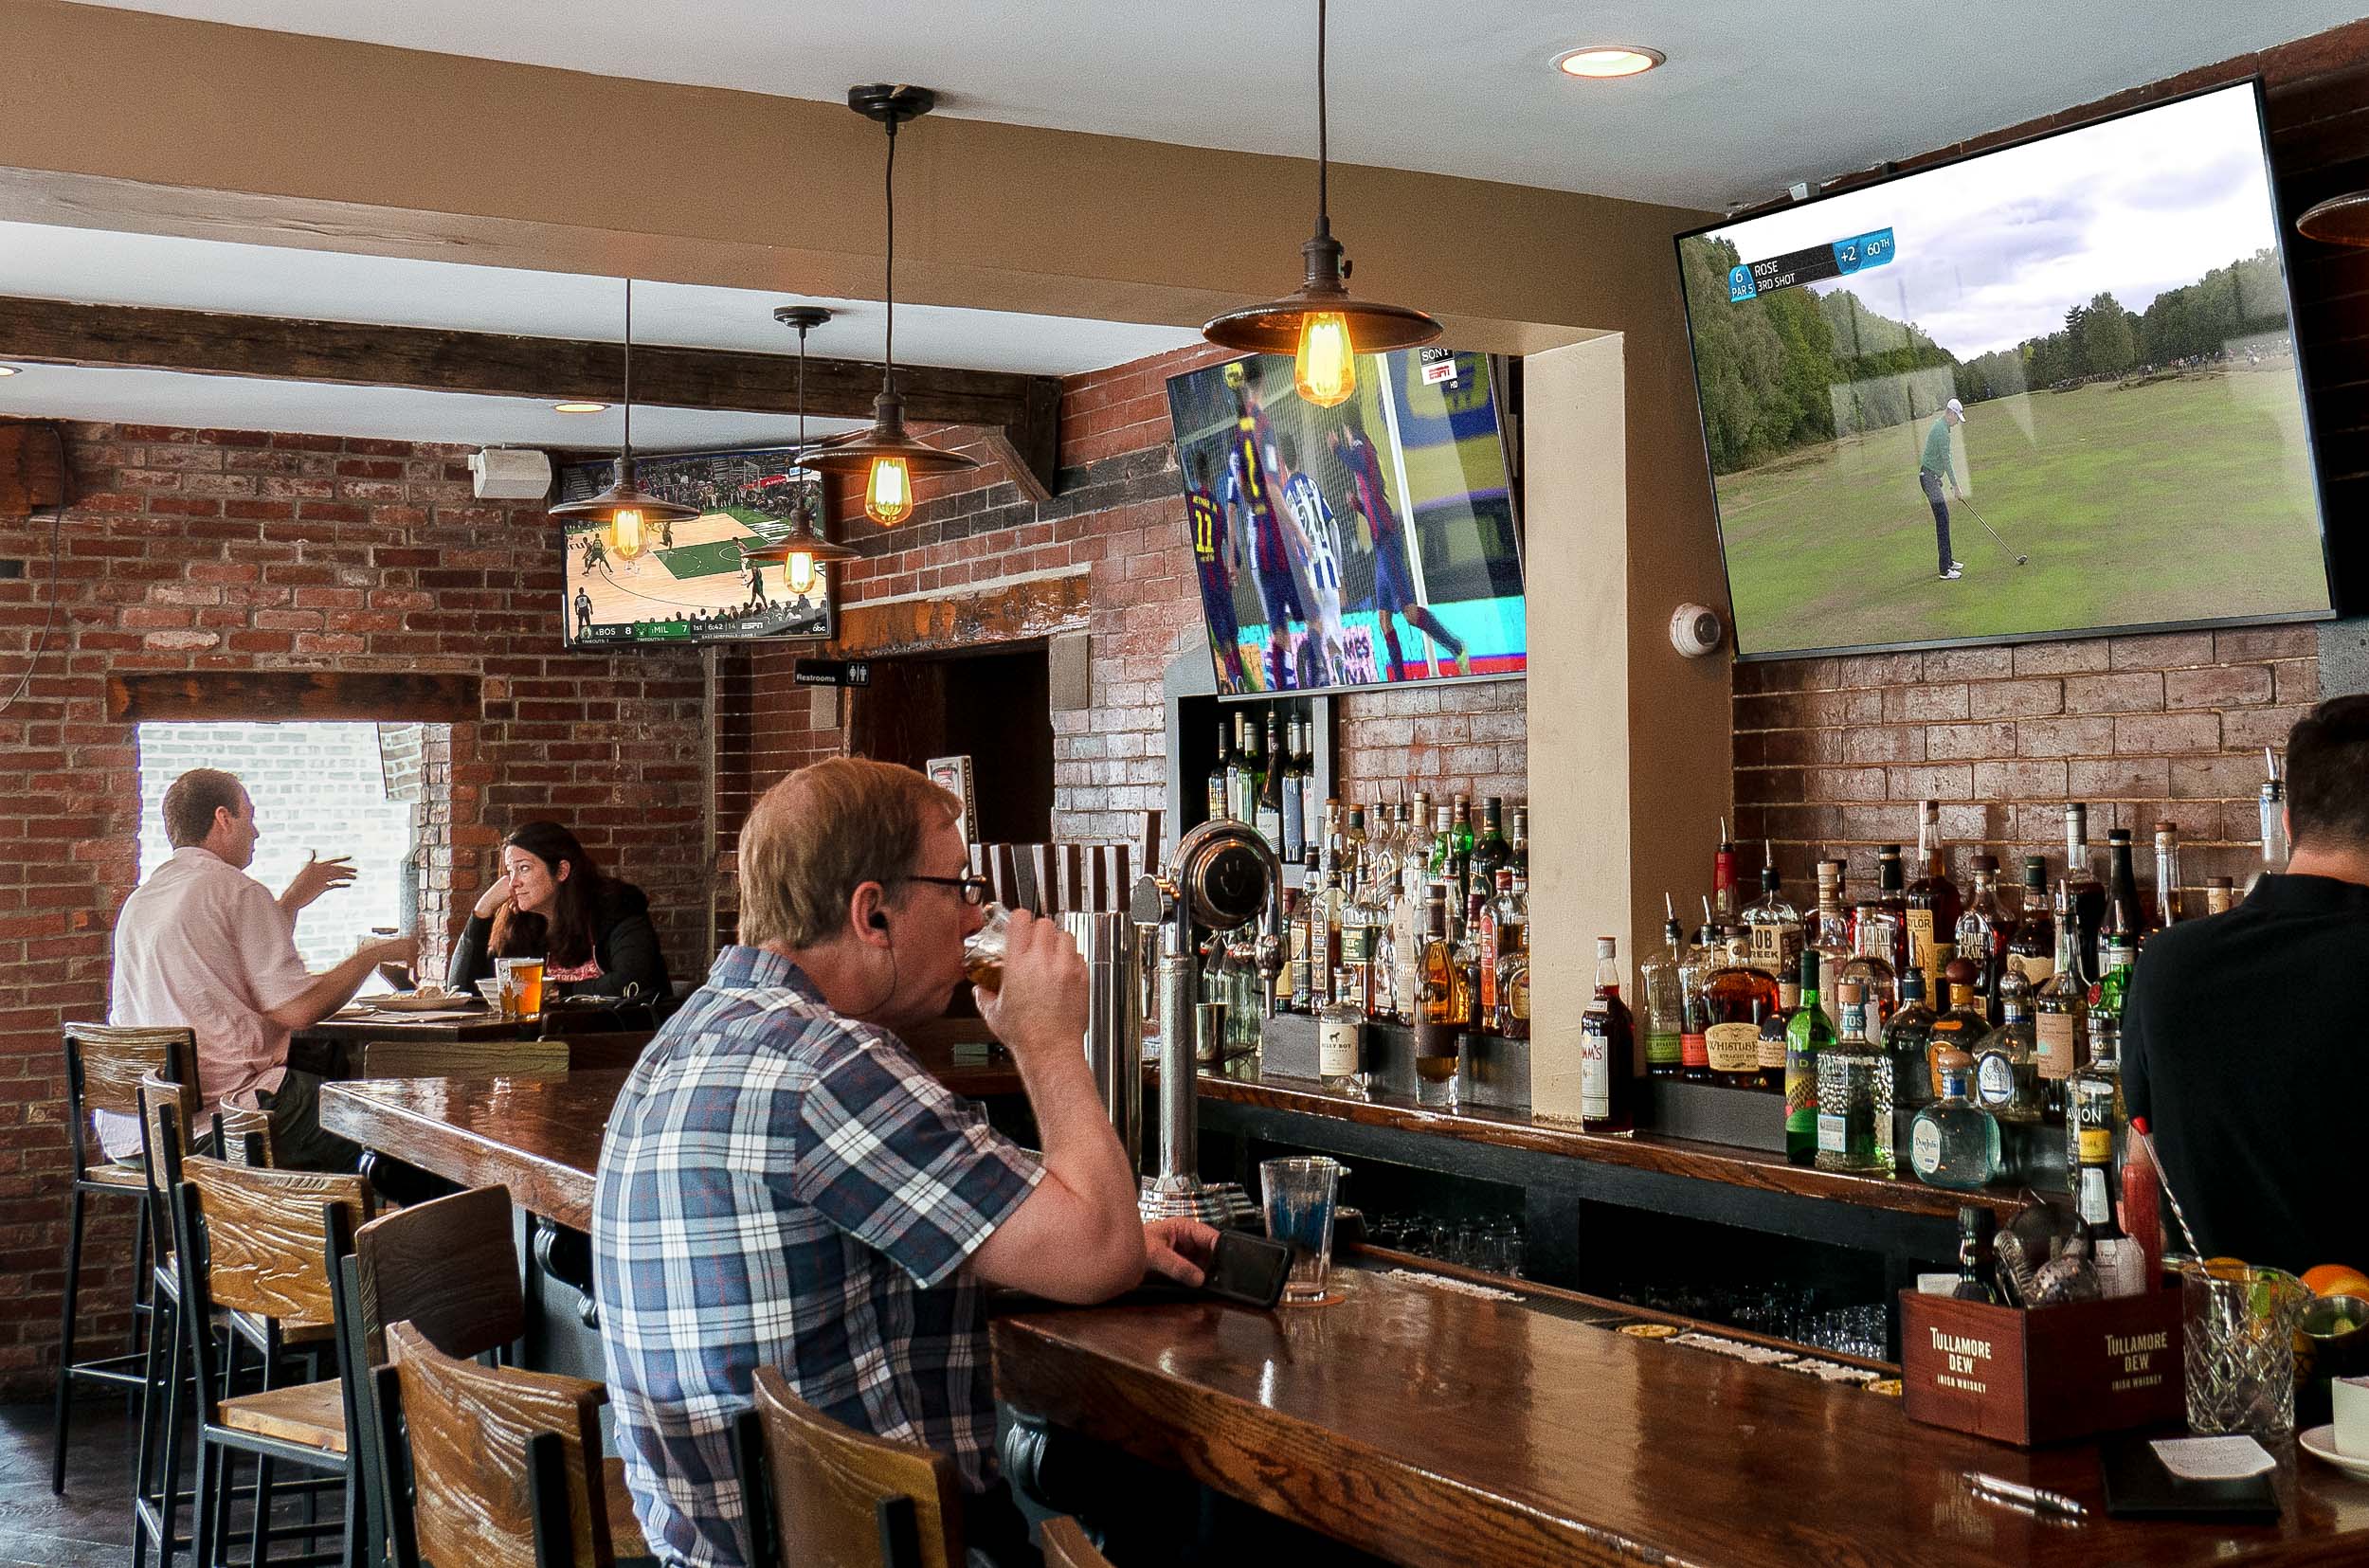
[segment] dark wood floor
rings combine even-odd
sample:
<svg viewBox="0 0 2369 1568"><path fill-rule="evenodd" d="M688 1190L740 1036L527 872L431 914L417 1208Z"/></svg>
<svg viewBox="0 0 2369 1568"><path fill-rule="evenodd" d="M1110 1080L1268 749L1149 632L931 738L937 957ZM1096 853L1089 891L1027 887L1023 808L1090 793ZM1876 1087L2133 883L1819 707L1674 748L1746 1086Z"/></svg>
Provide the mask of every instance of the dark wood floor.
<svg viewBox="0 0 2369 1568"><path fill-rule="evenodd" d="M85 1568L96 1563L129 1562L132 1535L129 1503L137 1422L121 1399L81 1400L75 1405L65 1496L52 1496L49 1486L52 1422L49 1404L0 1406L0 1568Z"/></svg>

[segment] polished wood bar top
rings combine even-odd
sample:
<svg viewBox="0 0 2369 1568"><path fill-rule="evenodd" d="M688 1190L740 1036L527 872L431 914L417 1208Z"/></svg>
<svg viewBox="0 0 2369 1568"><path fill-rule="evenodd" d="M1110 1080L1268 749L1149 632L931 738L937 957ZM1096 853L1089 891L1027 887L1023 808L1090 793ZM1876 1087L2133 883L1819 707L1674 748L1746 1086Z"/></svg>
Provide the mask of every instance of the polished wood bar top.
<svg viewBox="0 0 2369 1568"><path fill-rule="evenodd" d="M2260 1527L2107 1519L2093 1444L2030 1452L1909 1422L1894 1397L1661 1341L1639 1340L1510 1302L1491 1301L1355 1269L1335 1271L1338 1304L1259 1312L1200 1300L1039 1310L996 1319L992 1326L997 1394L1020 1409L1194 1477L1239 1499L1411 1568L1680 1562L1710 1568L1799 1568L1799 1564L2073 1565L2328 1564L2369 1561L2369 1487L2280 1443L2283 1522ZM1961 1477L1977 1469L2068 1493L2092 1509L2086 1521L2059 1522L1976 1499Z"/></svg>
<svg viewBox="0 0 2369 1568"><path fill-rule="evenodd" d="M2004 1222L2020 1205L2019 1194L2009 1188L1971 1196L1926 1186L1913 1179L1863 1176L1791 1164L1782 1154L1666 1137L1643 1130L1625 1138L1594 1133L1522 1111L1474 1107L1452 1111L1423 1108L1407 1096L1378 1092L1360 1097L1328 1089L1316 1080L1267 1074L1242 1079L1203 1073L1197 1082L1200 1098L1337 1119L1359 1124L1519 1149L1885 1210L1954 1218L1962 1202L1978 1202L1993 1208Z"/></svg>
<svg viewBox="0 0 2369 1568"><path fill-rule="evenodd" d="M329 1082L320 1090L320 1118L324 1127L366 1146L465 1185L505 1184L518 1207L578 1231L589 1229L594 1174L608 1116L628 1073L624 1068L563 1073ZM926 1045L912 1048L920 1063L957 1093L979 1099L1022 1092L1020 1072L1007 1056L984 1064L957 1063L950 1046Z"/></svg>

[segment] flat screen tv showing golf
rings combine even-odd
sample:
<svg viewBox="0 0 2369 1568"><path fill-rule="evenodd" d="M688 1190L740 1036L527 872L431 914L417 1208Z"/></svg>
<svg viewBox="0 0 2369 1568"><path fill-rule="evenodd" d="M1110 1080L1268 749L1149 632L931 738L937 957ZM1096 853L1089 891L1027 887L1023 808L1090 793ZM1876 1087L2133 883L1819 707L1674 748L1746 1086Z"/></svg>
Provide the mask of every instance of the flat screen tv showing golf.
<svg viewBox="0 0 2369 1568"><path fill-rule="evenodd" d="M1524 586L1511 480L1492 362L1484 354L1427 348L1357 358L1356 389L1346 403L1324 408L1297 396L1291 357L1257 355L1173 376L1167 385L1193 554L1220 696L1519 676L1527 666Z"/></svg>
<svg viewBox="0 0 2369 1568"><path fill-rule="evenodd" d="M1692 353L1740 658L2004 640L2106 631L2317 619L2333 613L2324 528L2257 87L2247 81L1678 238Z"/></svg>
<svg viewBox="0 0 2369 1568"><path fill-rule="evenodd" d="M696 517L670 523L650 522L623 535L611 525L571 520L564 538L566 643L580 648L714 641L766 638L827 639L835 632L827 565L816 563L811 582L793 588L782 561L746 561L741 546L772 543L790 532L803 504L821 529L823 492L818 476L796 467L796 448L778 448L640 457L636 479L645 493L697 509ZM611 483L614 462L605 460L563 464L558 471L556 503L590 498Z"/></svg>

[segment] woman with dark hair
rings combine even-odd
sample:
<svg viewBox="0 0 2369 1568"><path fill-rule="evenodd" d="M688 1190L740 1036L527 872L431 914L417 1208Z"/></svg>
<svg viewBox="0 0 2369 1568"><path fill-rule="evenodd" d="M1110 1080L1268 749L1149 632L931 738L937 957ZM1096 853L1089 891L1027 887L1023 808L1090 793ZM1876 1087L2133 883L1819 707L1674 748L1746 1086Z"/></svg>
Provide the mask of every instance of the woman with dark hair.
<svg viewBox="0 0 2369 1568"><path fill-rule="evenodd" d="M545 998L623 998L629 984L662 1016L674 1003L672 988L643 892L629 883L602 874L573 833L552 821L523 824L503 840L500 856L503 874L478 900L450 959L446 984L461 991L495 973L495 958L542 958Z"/></svg>

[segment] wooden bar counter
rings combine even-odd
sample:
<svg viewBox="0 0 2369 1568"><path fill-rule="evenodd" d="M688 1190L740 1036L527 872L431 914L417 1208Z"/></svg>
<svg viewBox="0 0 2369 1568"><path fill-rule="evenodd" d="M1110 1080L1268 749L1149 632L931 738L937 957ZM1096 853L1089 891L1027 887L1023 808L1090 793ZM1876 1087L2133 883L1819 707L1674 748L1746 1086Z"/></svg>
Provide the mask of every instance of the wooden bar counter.
<svg viewBox="0 0 2369 1568"><path fill-rule="evenodd" d="M1717 1568L1799 1568L1803 1565L2313 1564L2369 1562L2369 1487L2280 1443L2283 1522L2264 1527L2107 1519L2092 1444L2030 1452L1908 1422L1894 1397L1660 1340L1642 1340L1539 1310L1354 1269L1337 1272L1338 1304L1264 1313L1203 1302L1166 1302L1008 1315L992 1325L998 1396L1019 1410L1194 1477L1211 1487L1410 1568L1669 1562ZM1961 1477L1973 1469L2066 1492L2091 1507L2088 1520L2061 1523L1975 1499Z"/></svg>

